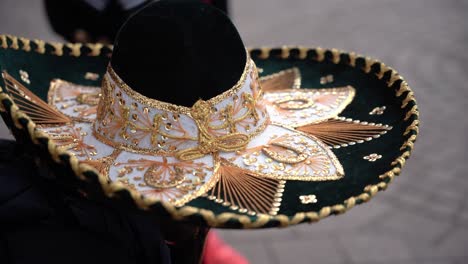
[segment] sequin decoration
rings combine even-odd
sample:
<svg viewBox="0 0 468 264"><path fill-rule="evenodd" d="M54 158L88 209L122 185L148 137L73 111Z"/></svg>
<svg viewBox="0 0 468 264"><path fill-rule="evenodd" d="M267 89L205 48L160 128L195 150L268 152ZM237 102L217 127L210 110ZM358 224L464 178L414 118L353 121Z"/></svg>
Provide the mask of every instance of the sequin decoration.
<svg viewBox="0 0 468 264"><path fill-rule="evenodd" d="M28 72L27 72L23 70L19 70L19 73L22 81L28 84L30 84L30 81Z"/></svg>
<svg viewBox="0 0 468 264"><path fill-rule="evenodd" d="M384 112L386 108L385 106L380 106L382 107L375 107L370 113L369 111L369 115L382 115Z"/></svg>
<svg viewBox="0 0 468 264"><path fill-rule="evenodd" d="M90 80L95 81L99 79L99 74L90 72L86 72L84 77L86 80Z"/></svg>
<svg viewBox="0 0 468 264"><path fill-rule="evenodd" d="M295 127L325 120L338 115L352 100L355 94L354 88L349 86L344 87L323 89L289 89L265 93L264 97L264 101L272 122L276 122L285 125Z"/></svg>
<svg viewBox="0 0 468 264"><path fill-rule="evenodd" d="M324 85L325 84L331 83L335 80L334 79L333 75L329 74L329 75L324 76L320 78L320 84Z"/></svg>
<svg viewBox="0 0 468 264"><path fill-rule="evenodd" d="M101 97L101 89L97 87L78 85L57 79L52 81L48 94L48 102L51 106L69 117L73 120L81 122L91 122L96 119L97 106Z"/></svg>
<svg viewBox="0 0 468 264"><path fill-rule="evenodd" d="M306 204L317 203L318 201L316 195L310 194L312 195L303 195L299 196L299 198L302 204Z"/></svg>
<svg viewBox="0 0 468 264"><path fill-rule="evenodd" d="M370 162L374 162L383 157L382 156L382 155L374 153L370 154L366 156L363 157L364 160L368 160Z"/></svg>

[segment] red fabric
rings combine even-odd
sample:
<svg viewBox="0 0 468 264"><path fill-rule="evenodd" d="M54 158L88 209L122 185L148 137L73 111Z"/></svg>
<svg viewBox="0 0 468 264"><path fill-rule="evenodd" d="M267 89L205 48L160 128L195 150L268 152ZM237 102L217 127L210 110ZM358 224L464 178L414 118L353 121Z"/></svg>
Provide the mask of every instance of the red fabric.
<svg viewBox="0 0 468 264"><path fill-rule="evenodd" d="M219 238L216 232L210 231L206 239L203 260L203 264L249 264L248 260L241 255L231 247Z"/></svg>

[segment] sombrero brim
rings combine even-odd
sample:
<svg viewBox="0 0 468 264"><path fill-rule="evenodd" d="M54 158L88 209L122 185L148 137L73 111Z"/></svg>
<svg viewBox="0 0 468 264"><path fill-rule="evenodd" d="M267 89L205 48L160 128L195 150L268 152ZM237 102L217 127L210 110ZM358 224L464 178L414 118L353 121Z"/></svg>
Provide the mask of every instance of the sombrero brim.
<svg viewBox="0 0 468 264"><path fill-rule="evenodd" d="M74 186L91 199L110 199L128 205L146 209L158 214L181 220L201 221L210 226L232 228L254 228L280 226L318 220L331 214L342 213L356 204L367 201L379 190L385 189L387 185L400 171L409 155L418 132L418 110L412 92L406 83L394 70L375 60L335 50L296 48L264 49L250 49L250 54L265 75L294 67L298 68L302 76L301 87L327 88L352 86L355 90L354 99L340 111L340 116L336 119L362 123L383 123L393 128L379 139L359 144L349 139L350 144L330 142L331 150L343 167L345 176L333 181L306 181L290 180L280 185L282 192L281 202L276 215L260 214L252 215L211 200L207 195L192 200L180 207L146 196L119 182L111 181L58 146L57 141L36 127L32 117L21 111L22 106L4 86L0 99L3 105L2 114L18 141L36 151L52 174L69 185ZM0 36L0 68L21 82L43 100L47 100L49 85L52 79L61 79L84 86L99 86L102 77L106 70L110 48L98 45L52 44L7 36ZM307 124L302 124L302 134L318 128L307 128Z"/></svg>

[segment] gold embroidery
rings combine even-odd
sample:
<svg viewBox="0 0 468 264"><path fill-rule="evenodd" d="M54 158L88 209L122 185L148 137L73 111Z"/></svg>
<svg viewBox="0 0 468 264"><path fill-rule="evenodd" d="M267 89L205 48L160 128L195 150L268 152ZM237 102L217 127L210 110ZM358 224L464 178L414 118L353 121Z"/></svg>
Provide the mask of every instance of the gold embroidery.
<svg viewBox="0 0 468 264"><path fill-rule="evenodd" d="M22 81L28 84L30 84L29 76L28 72L24 71L25 70L21 70L19 71L20 75Z"/></svg>
<svg viewBox="0 0 468 264"><path fill-rule="evenodd" d="M77 57L79 57L81 54L81 50L82 44L80 43L67 43L66 46L68 48L71 50L69 54L72 56Z"/></svg>
<svg viewBox="0 0 468 264"><path fill-rule="evenodd" d="M38 124L66 124L71 122L71 119L66 116L60 112L54 109L41 99L29 90L10 75L6 71L2 72L2 76L4 79L6 88L13 98L15 102L21 110L28 114L33 121Z"/></svg>
<svg viewBox="0 0 468 264"><path fill-rule="evenodd" d="M382 115L384 112L386 108L385 106L381 106L383 107L378 107L374 108L370 113L369 111L369 115Z"/></svg>
<svg viewBox="0 0 468 264"><path fill-rule="evenodd" d="M235 161L241 159L248 169L260 176L267 178L286 180L321 181L336 180L341 179L344 175L343 169L336 157L326 146L317 139L295 130L294 134L285 134L281 136L273 135L267 144L263 144L235 153L237 155L227 160L237 164L232 166L238 166L239 161ZM273 152L279 153L280 158L274 159L267 155L260 157L265 147ZM289 147L295 147L297 152L292 151ZM298 152L307 155L305 159L301 161L306 155L298 155ZM287 148L282 146L289 146ZM333 165L334 170L331 169Z"/></svg>
<svg viewBox="0 0 468 264"><path fill-rule="evenodd" d="M52 139L57 143L59 147L65 150L71 150L74 155L80 158L80 160L93 160L93 157L98 154L98 149L93 145L89 144L85 142L84 137L88 135L87 132L82 132L82 128L72 125L70 125L64 128L57 128L46 131L50 134Z"/></svg>
<svg viewBox="0 0 468 264"><path fill-rule="evenodd" d="M312 195L301 195L299 198L302 204L304 204L317 203L318 201L316 195L310 194Z"/></svg>
<svg viewBox="0 0 468 264"><path fill-rule="evenodd" d="M377 153L373 153L371 154L370 154L366 156L363 157L364 160L368 160L370 162L374 162L379 159L382 158L382 155L376 154Z"/></svg>
<svg viewBox="0 0 468 264"><path fill-rule="evenodd" d="M325 85L323 84L331 83L335 80L334 79L333 75L329 74L329 75L324 76L320 78L320 84Z"/></svg>
<svg viewBox="0 0 468 264"><path fill-rule="evenodd" d="M177 113L182 114L190 114L190 108L188 107L176 105L152 99L140 94L127 85L115 72L109 64L107 72L111 77L126 94L135 99L140 103L151 107L163 110ZM243 86L245 82L246 78L248 74L251 69L255 68L255 64L250 58L247 52L246 55L246 64L242 74L239 80L233 87L219 95L218 95L206 101L213 105L217 104L228 98L232 98Z"/></svg>
<svg viewBox="0 0 468 264"><path fill-rule="evenodd" d="M240 133L233 133L216 137L210 134L208 130L208 119L211 112L212 106L205 101L199 100L194 105L192 108L191 115L197 124L198 130L198 146L196 147L182 150L176 153L176 157L182 160L190 160L202 157L207 154L222 151L227 151L229 152L239 150L245 147L248 143L250 139L248 135Z"/></svg>
<svg viewBox="0 0 468 264"><path fill-rule="evenodd" d="M76 101L80 103L81 104L86 104L90 106L97 106L99 102L100 96L101 96L100 92L95 92L97 93L81 93L76 97Z"/></svg>
<svg viewBox="0 0 468 264"><path fill-rule="evenodd" d="M266 76L260 77L260 84L263 90L267 92L278 90L289 89L295 89L300 88L301 84L301 76L298 68L295 67L290 69L285 70Z"/></svg>
<svg viewBox="0 0 468 264"><path fill-rule="evenodd" d="M357 143L361 143L372 140L373 138L377 138L393 128L387 125L363 122L356 120L340 117L338 118L333 118L325 121L302 126L295 128L298 130L313 135L328 145L335 148L345 147L349 145L353 145Z"/></svg>
<svg viewBox="0 0 468 264"><path fill-rule="evenodd" d="M98 80L99 76L99 74L91 72L86 72L85 76L83 77L87 80L91 80L94 81Z"/></svg>
<svg viewBox="0 0 468 264"><path fill-rule="evenodd" d="M161 161L142 158L138 159L132 159L122 162L116 162L113 165L118 172L118 177L117 181L121 182L138 190L138 187L147 187L138 191L144 195L160 197L176 205L181 205L201 195L214 186L218 179L216 175L209 177L208 173L214 174L217 169L217 165L210 167L203 162L185 161L176 161L169 162L167 158L163 156ZM190 179L183 175L192 175Z"/></svg>
<svg viewBox="0 0 468 264"><path fill-rule="evenodd" d="M96 115L97 110L97 106L101 97L101 90L97 87L79 85L58 79L51 81L51 83L48 94L48 103L54 108L76 121L83 122L90 122L94 121L94 115Z"/></svg>
<svg viewBox="0 0 468 264"><path fill-rule="evenodd" d="M109 66L109 74L104 77L101 100L98 106L97 120L94 124L94 135L101 141L114 147L140 153L166 154L177 153L177 157L183 160L195 159L204 155L220 151L234 151L244 148L251 138L262 132L268 123L269 119L265 108L260 101L262 93L258 81L258 76L253 62L248 62L247 71L242 75L250 74L250 89L236 86L230 89L231 98L226 97L221 109L216 109L215 98L207 101L198 102L191 108L180 108L174 105L147 98L138 94L123 83ZM199 112L198 119L193 117L198 115L194 112ZM244 84L244 80L237 84Z"/></svg>
<svg viewBox="0 0 468 264"><path fill-rule="evenodd" d="M169 188L178 186L181 183L185 180L185 177L183 173L179 167L174 166L174 170L170 172L171 176L172 177L168 180L164 181L162 178L161 166L155 165L157 166L152 166L145 172L144 177L145 183L149 186L157 188Z"/></svg>
<svg viewBox="0 0 468 264"><path fill-rule="evenodd" d="M254 215L258 213L276 215L279 210L281 203L285 185L285 181L265 178L256 174L251 171L234 166L224 159L220 159L221 164L217 172L219 176L219 181L209 192L208 199L212 200L224 206L229 206L231 210L236 210L242 213L246 213L250 215Z"/></svg>
<svg viewBox="0 0 468 264"><path fill-rule="evenodd" d="M313 106L314 102L311 98L304 96L298 95L300 96L288 96L284 98L278 100L274 102L275 105L280 108L286 110L300 110L309 108Z"/></svg>
<svg viewBox="0 0 468 264"><path fill-rule="evenodd" d="M35 39L34 41L33 39L33 43L35 43L37 47L35 51L38 53L43 54L44 54L46 50L45 45L46 43L42 40Z"/></svg>
<svg viewBox="0 0 468 264"><path fill-rule="evenodd" d="M310 156L303 152L303 149L300 148L286 142L272 142L271 145L274 146L280 147L286 149L286 155L283 154L283 155L270 149L270 145L267 145L263 146L262 151L268 156L274 160L275 160L281 163L294 164L299 163L304 161ZM292 156L290 152L292 152Z"/></svg>
<svg viewBox="0 0 468 264"><path fill-rule="evenodd" d="M120 150L114 150L109 156L93 160L83 160L79 161L90 166L94 167L96 170L107 178L107 180L111 180L109 178L108 169L109 167L114 161L121 152Z"/></svg>
<svg viewBox="0 0 468 264"><path fill-rule="evenodd" d="M19 37L20 42L24 45L23 46L22 49L27 52L29 52L31 50L30 41L30 40L23 37Z"/></svg>
<svg viewBox="0 0 468 264"><path fill-rule="evenodd" d="M309 124L313 122L319 122L336 116L345 109L346 106L353 100L355 93L354 87L349 86L344 87L313 89L290 89L278 90L271 92L265 93L264 97L262 101L267 108L273 122L279 122L284 124L288 124L295 127Z"/></svg>

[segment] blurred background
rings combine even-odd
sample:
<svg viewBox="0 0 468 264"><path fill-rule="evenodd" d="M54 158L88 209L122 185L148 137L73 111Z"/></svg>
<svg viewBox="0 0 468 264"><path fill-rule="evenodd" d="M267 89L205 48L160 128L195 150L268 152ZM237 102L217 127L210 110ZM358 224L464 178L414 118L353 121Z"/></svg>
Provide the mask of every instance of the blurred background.
<svg viewBox="0 0 468 264"><path fill-rule="evenodd" d="M259 0L241 1L229 1L230 14L247 46L253 47L263 45L275 46L288 45L320 46L358 52L381 60L401 73L415 92L421 115L421 132L413 154L402 173L386 191L378 195L369 203L357 207L343 215L328 218L315 224L305 224L290 228L253 231L218 231L222 237L246 256L253 263L377 263L381 264L414 263L468 263L468 184L466 155L468 146L465 134L468 128L468 120L464 112L468 105L468 51L468 0L332 0L322 1L300 0ZM63 41L51 29L41 0L0 0L0 33L54 41ZM5 126L1 123L0 138L11 138Z"/></svg>

